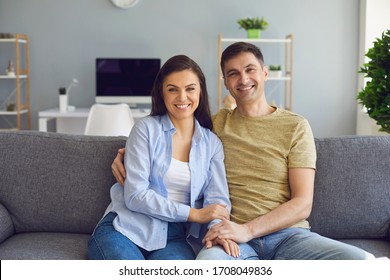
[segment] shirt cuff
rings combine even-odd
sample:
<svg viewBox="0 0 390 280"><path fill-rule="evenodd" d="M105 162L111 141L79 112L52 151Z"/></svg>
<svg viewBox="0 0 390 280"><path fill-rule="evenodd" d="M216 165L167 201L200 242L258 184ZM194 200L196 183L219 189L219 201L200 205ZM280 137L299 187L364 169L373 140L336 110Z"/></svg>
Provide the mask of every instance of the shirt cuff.
<svg viewBox="0 0 390 280"><path fill-rule="evenodd" d="M177 215L177 222L187 222L189 217L190 210L190 206L182 204L179 204Z"/></svg>

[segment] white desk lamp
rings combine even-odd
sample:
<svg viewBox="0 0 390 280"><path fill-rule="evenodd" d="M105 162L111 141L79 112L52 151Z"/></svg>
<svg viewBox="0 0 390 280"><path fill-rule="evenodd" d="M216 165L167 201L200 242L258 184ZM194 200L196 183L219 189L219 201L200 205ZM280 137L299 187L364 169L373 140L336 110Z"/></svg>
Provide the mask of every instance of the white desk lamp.
<svg viewBox="0 0 390 280"><path fill-rule="evenodd" d="M78 86L79 85L79 81L75 78L74 77L70 85L67 87L66 92L66 94L69 102L69 93L71 88L74 87ZM73 111L75 110L75 106L72 106L68 105L67 107L67 111Z"/></svg>

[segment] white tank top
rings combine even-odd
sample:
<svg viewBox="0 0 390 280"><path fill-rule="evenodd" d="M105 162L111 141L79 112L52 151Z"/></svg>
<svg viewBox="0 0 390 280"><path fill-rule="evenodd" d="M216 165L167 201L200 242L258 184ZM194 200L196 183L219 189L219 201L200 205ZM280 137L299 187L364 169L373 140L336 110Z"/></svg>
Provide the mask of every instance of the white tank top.
<svg viewBox="0 0 390 280"><path fill-rule="evenodd" d="M163 179L163 181L167 189L168 193L168 198L173 201L184 204L190 205L190 174L189 163L180 161L172 158L171 163Z"/></svg>

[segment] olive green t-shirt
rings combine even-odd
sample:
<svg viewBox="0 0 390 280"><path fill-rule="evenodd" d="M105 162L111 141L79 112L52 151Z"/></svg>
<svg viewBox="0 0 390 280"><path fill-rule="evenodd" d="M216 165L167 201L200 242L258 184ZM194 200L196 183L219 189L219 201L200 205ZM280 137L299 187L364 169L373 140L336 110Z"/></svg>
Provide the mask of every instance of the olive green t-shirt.
<svg viewBox="0 0 390 280"><path fill-rule="evenodd" d="M288 168L315 168L316 160L316 153L313 135L309 124L306 119L289 111L278 108L272 114L259 117L242 117L237 110L223 109L216 114L213 119L214 131L220 138L224 147L226 172L232 206L231 220L238 223L245 223L269 212L290 199L290 190L288 180ZM308 222L304 220L293 226L309 228Z"/></svg>

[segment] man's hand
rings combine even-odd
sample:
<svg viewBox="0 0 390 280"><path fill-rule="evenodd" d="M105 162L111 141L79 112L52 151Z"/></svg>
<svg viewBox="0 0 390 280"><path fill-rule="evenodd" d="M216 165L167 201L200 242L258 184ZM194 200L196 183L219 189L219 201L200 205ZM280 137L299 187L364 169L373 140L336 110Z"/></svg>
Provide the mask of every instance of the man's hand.
<svg viewBox="0 0 390 280"><path fill-rule="evenodd" d="M112 167L112 170L113 174L117 181L119 183L123 186L126 175L126 171L125 170L123 161L124 161L125 148L121 148L120 150L119 148L117 155L114 160L111 167Z"/></svg>
<svg viewBox="0 0 390 280"><path fill-rule="evenodd" d="M210 228L210 229L204 237L203 242L206 246L206 247L211 246L218 240L225 239L229 239L234 241L238 243L243 243L247 242L252 239L249 228L246 224L238 224L228 220L224 219L223 221L217 224Z"/></svg>
<svg viewBox="0 0 390 280"><path fill-rule="evenodd" d="M215 219L229 219L229 212L226 205L222 204L210 204L200 209L192 208L190 209L190 213L188 219L188 221L202 224L207 223Z"/></svg>

